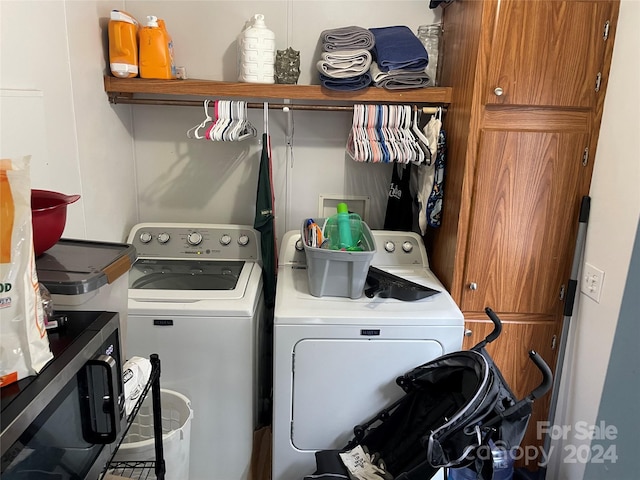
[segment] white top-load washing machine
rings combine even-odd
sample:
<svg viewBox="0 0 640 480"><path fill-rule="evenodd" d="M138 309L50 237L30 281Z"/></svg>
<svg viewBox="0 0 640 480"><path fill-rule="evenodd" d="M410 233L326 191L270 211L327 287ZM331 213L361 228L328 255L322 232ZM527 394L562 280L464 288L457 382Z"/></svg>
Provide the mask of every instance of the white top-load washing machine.
<svg viewBox="0 0 640 480"><path fill-rule="evenodd" d="M464 329L463 315L443 286L429 269L426 252L421 238L413 233L373 230L377 250L370 265L411 281L441 291L434 295L417 301L403 301L392 298L369 298L315 297L309 294L305 255L300 239L300 231L285 234L279 254L278 279L274 317L273 480L297 480L315 471L315 451L343 448L353 436L353 427L369 419L380 410L402 396L403 392L395 383L396 378L417 366L444 354L461 349Z"/></svg>
<svg viewBox="0 0 640 480"><path fill-rule="evenodd" d="M189 397L194 412L190 440L190 472L173 472L167 458L167 478L186 480L242 480L248 478L259 393L258 369L260 332L264 312L259 237L257 232L249 226L204 224L136 224L127 241L136 247L138 257L129 274L128 327L127 350L129 355L145 356L158 352L161 362L161 386Z"/></svg>

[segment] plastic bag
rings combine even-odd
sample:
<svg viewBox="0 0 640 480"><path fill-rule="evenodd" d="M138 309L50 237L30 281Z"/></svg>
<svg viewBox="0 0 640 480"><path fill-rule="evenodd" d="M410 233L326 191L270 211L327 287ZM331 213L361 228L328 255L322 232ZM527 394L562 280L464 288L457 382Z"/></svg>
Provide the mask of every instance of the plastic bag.
<svg viewBox="0 0 640 480"><path fill-rule="evenodd" d="M132 412L150 377L152 369L149 359L135 356L126 361L123 367L123 374L125 405L126 414L128 415Z"/></svg>
<svg viewBox="0 0 640 480"><path fill-rule="evenodd" d="M0 387L38 373L52 357L44 321L44 315L35 265L32 231L29 156L20 160L0 159L0 332Z"/></svg>

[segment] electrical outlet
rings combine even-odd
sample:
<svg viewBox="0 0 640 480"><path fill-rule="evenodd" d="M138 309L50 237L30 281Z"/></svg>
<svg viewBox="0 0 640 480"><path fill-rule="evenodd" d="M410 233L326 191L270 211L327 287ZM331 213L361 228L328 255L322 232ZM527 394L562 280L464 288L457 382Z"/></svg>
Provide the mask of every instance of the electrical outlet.
<svg viewBox="0 0 640 480"><path fill-rule="evenodd" d="M604 272L601 270L585 262L582 272L581 291L596 302L599 303L604 279Z"/></svg>

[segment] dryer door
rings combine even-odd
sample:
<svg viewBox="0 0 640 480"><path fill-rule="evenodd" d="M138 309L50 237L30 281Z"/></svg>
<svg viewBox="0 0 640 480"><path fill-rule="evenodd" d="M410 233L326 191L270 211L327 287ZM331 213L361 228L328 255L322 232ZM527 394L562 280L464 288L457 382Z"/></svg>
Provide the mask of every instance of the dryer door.
<svg viewBox="0 0 640 480"><path fill-rule="evenodd" d="M402 396L404 392L394 383L397 377L418 366L443 354L442 346L438 341L426 339L364 339L305 339L297 343L294 349L293 382L293 398L291 440L294 446L301 450L316 450L342 448L353 436L353 427L373 417L377 412Z"/></svg>

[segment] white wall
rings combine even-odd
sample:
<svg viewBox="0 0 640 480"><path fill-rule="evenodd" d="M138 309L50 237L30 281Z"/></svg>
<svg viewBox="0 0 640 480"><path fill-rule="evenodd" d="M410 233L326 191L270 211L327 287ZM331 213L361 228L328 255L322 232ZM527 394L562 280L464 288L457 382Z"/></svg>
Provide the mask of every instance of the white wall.
<svg viewBox="0 0 640 480"><path fill-rule="evenodd" d="M0 87L3 91L0 129L3 133L0 149L2 156L33 155L31 167L32 187L82 195L80 201L68 207L68 222L63 236L108 241L123 241L126 233L137 218L133 150L130 110L126 108L117 111L109 105L103 90L102 76L105 68L104 44L107 13L121 2L71 1L22 1L0 0ZM19 97L3 95L8 90L31 90L37 92L36 96ZM27 131L29 135L4 135L12 129Z"/></svg>
<svg viewBox="0 0 640 480"><path fill-rule="evenodd" d="M176 65L185 66L190 78L236 81L236 37L253 14L262 13L269 28L275 32L277 49L293 48L302 52L300 84L319 84L318 74L314 67L320 52L318 44L322 30L351 25L367 27L406 25L416 32L420 24L440 21L440 10L430 10L426 0L382 1L360 1L281 0L277 1L126 1L126 10L142 21L148 15L155 15L165 19L174 42ZM186 138L186 131L204 119L204 108L137 106L133 108L140 216L141 221L173 221L252 224L259 163L259 139L236 143L217 143ZM287 154L284 129L287 121L284 112L271 110L269 127L271 136L277 236L280 240L285 230L298 229L303 218L317 215L319 194L372 195L370 226L381 228L391 174L390 165L359 165L346 156L345 147L352 118L348 112L294 112L293 159ZM250 110L250 118L260 134L263 130L262 110Z"/></svg>
<svg viewBox="0 0 640 480"><path fill-rule="evenodd" d="M555 444L556 452L550 472L557 472L549 478L578 480L582 478L586 464L582 462L568 463L567 458L573 449L590 442L576 438L576 422L585 422L589 425L595 424L628 271L640 210L640 139L638 135L640 123L640 64L629 60L640 58L640 31L636 28L640 21L640 2L633 0L622 0L611 71L590 194L592 200L584 260L605 272L602 294L599 304L582 294L577 297L577 306L571 324L570 341L563 373L561 390L564 394L559 403L557 425L565 425L572 428L565 440ZM617 429L624 429L625 425L617 425ZM628 339L637 343L638 339Z"/></svg>
<svg viewBox="0 0 640 480"><path fill-rule="evenodd" d="M0 89L39 91L25 100L34 110L19 107L22 101L0 96L2 105L0 153L15 155L37 152L32 169L33 187L82 194L82 201L69 207L68 227L64 236L121 242L135 221L182 221L252 223L259 147L256 141L239 144L209 144L185 139L186 130L203 119L200 108L110 106L103 91L102 76L105 69L106 21L110 8L125 8L140 19L149 14L164 16L174 39L177 64L185 66L190 77L233 81L235 74L235 37L252 13L265 13L268 26L276 32L278 49L290 46L302 52L301 83L312 83L318 36L322 29L355 24L367 27L404 24L415 30L419 24L438 21L440 12L428 10L428 0L402 1L188 1L0 0ZM623 0L592 186L592 205L585 259L606 272L600 305L580 295L575 313L563 384L566 399L559 407L560 423L571 425L579 420L595 420L619 309L640 206L639 139L640 110L638 65L640 2ZM346 113L295 112L294 157L288 159L284 144L285 114L272 111L271 119L278 233L297 227L301 218L316 211L319 193L370 194L385 197L390 171L383 165L359 165L345 157L344 150L350 118ZM562 463L562 457L556 457L557 478L580 479L585 465ZM40 125L27 142L26 135L5 136L27 112L33 112L33 123L25 123L23 130ZM262 131L262 112L251 111L253 123ZM378 202L372 227L378 226L382 202Z"/></svg>
<svg viewBox="0 0 640 480"><path fill-rule="evenodd" d="M440 9L430 11L427 0L377 1L351 0L202 1L150 0L122 1L68 0L33 1L0 0L1 22L0 89L33 89L41 96L35 99L44 131L27 140L8 134L3 137L2 155L33 154L32 187L82 194L81 202L68 207L69 216L64 236L121 242L136 221L172 221L252 224L258 171L259 139L231 144L189 140L184 133L204 118L204 111L198 108L109 105L103 90L102 77L106 64L106 28L109 11L113 8L125 9L141 20L151 14L164 18L174 41L176 63L185 67L190 78L234 81L236 77L236 37L253 13L264 13L268 26L275 32L277 49L292 47L301 51L301 83L319 83L314 65L319 56L319 37L323 29L352 25L367 27L407 25L415 32L420 24L440 22ZM271 111L270 122L276 201L276 232L280 239L285 230L296 229L303 217L317 215L319 194L369 194L372 198L370 225L381 227L391 171L389 165L357 165L344 154L351 118L348 112L294 112L294 155L285 149L284 128L287 120L283 112ZM24 100L3 100L3 131L29 120ZM250 111L252 123L262 132L262 112Z"/></svg>

